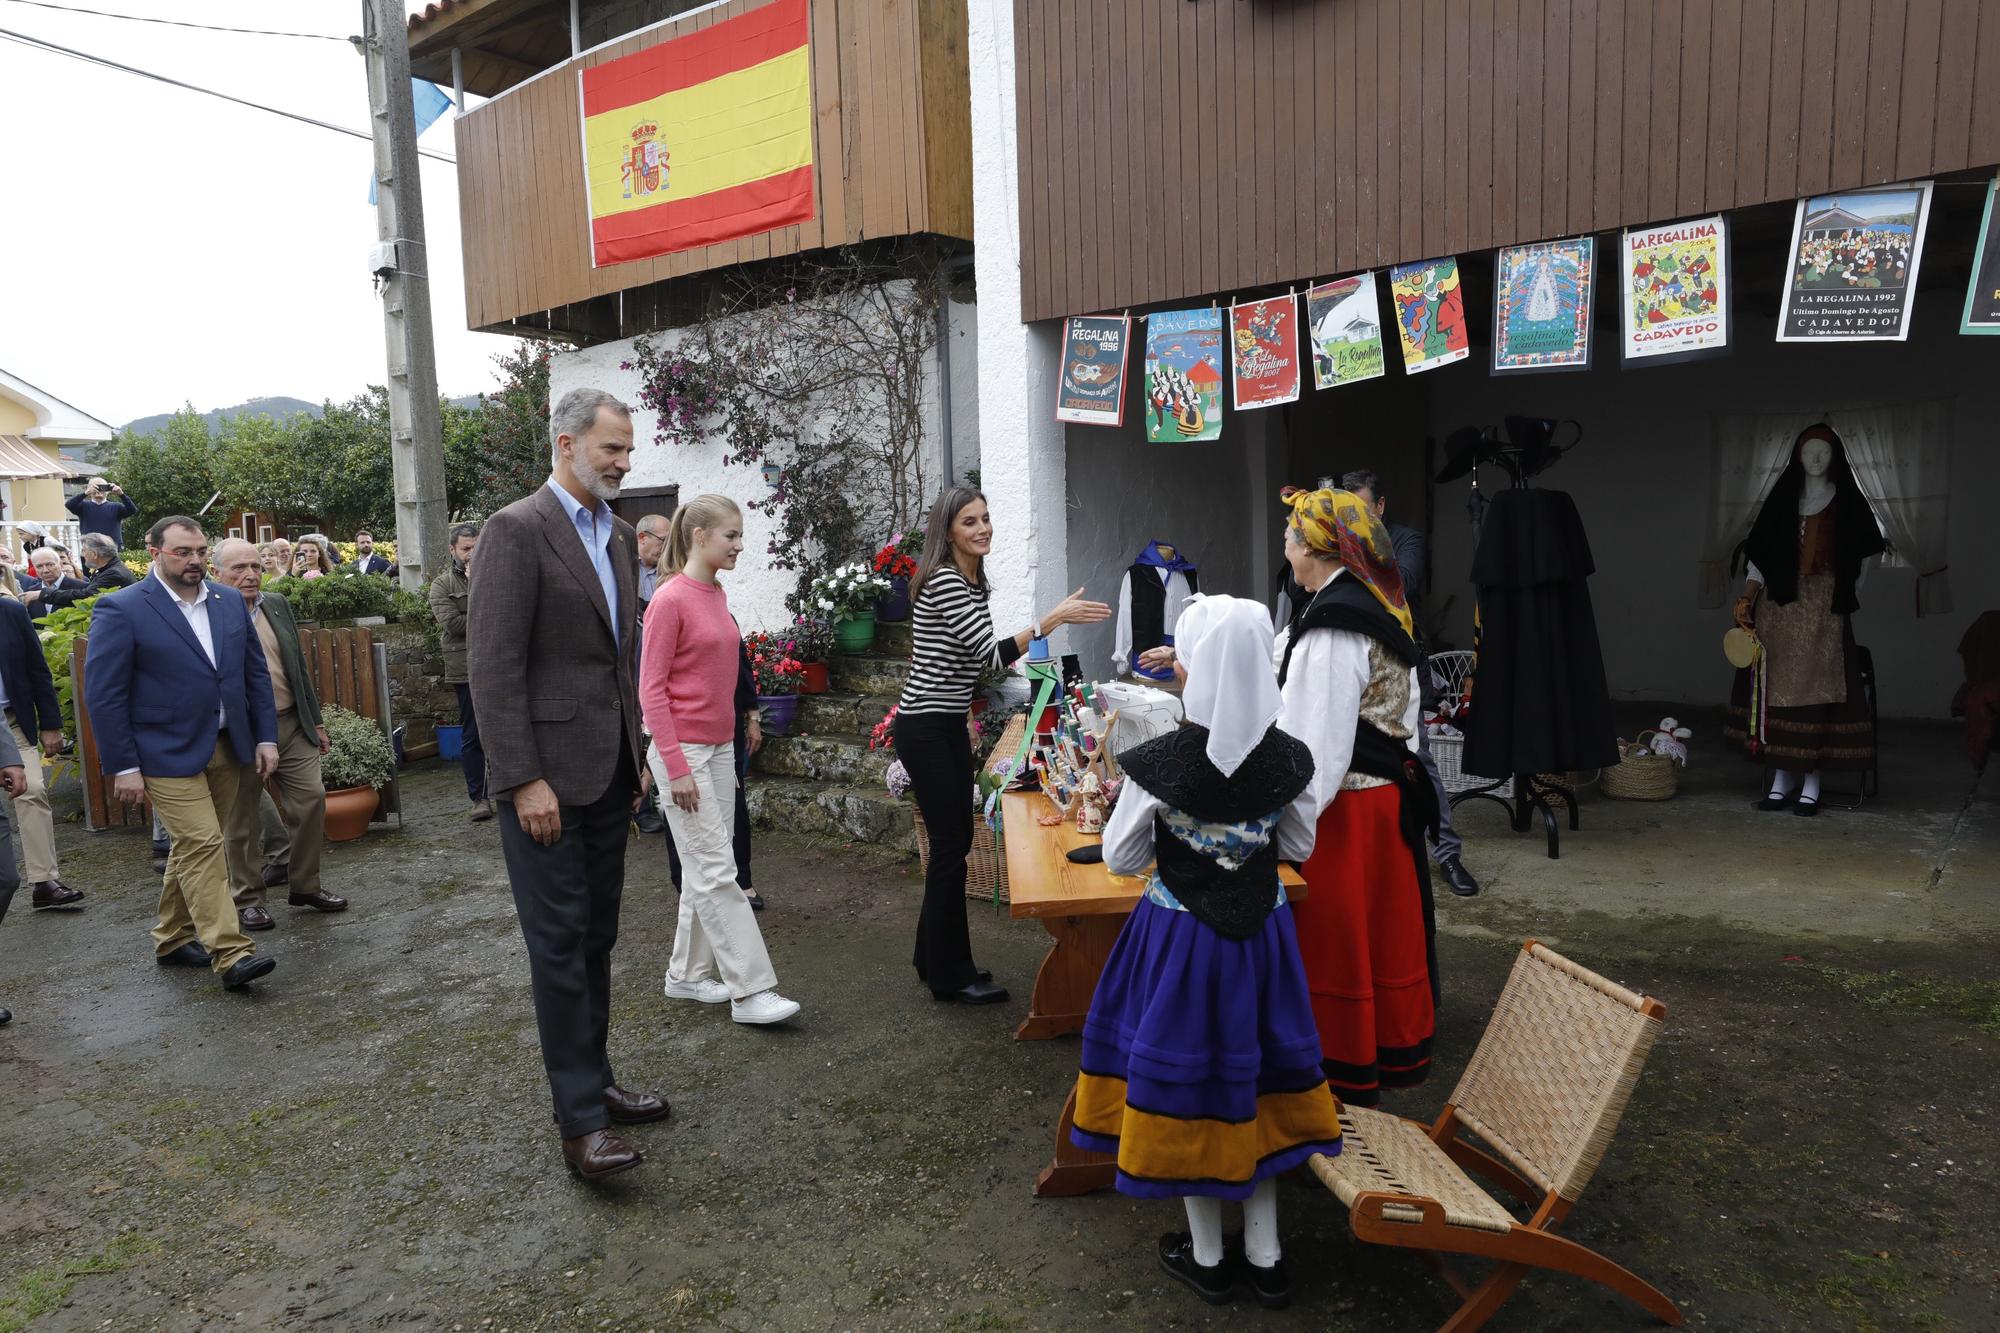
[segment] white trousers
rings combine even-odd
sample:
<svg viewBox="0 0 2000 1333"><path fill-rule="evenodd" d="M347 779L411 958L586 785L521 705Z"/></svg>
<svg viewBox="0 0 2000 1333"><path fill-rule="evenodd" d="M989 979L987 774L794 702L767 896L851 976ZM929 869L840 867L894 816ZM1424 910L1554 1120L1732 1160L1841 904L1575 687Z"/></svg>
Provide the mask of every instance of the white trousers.
<svg viewBox="0 0 2000 1333"><path fill-rule="evenodd" d="M681 747L699 791L699 809L688 813L672 801L664 763L656 746L649 746L648 763L684 870L677 925L668 974L682 982L718 977L729 989L733 999L742 999L776 987L776 976L752 907L736 879L733 827L737 778L733 742L719 745L685 744Z"/></svg>

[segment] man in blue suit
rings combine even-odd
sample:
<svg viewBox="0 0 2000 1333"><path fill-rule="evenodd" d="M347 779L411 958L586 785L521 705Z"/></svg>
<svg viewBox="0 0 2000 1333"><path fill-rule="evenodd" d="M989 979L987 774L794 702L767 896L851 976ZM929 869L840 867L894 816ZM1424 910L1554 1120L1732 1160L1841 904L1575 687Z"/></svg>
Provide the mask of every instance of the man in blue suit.
<svg viewBox="0 0 2000 1333"><path fill-rule="evenodd" d="M207 541L196 519L174 515L156 523L147 536L153 566L147 578L96 602L86 661L85 701L103 769L114 774L113 795L128 805L150 800L172 839L153 936L157 961L164 966L211 966L228 990L238 990L274 970L275 960L260 956L242 929L229 884L222 827L241 781L262 781L276 771L279 760L275 703L266 662L241 594L206 580Z"/></svg>

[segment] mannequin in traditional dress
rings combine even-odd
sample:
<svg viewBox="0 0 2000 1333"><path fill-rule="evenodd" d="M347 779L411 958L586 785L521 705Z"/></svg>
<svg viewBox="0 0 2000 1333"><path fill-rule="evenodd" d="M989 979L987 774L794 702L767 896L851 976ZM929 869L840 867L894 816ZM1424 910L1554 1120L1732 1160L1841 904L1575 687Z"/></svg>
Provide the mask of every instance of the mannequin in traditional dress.
<svg viewBox="0 0 2000 1333"><path fill-rule="evenodd" d="M1738 673L1726 734L1767 766L1769 782L1758 809L1810 816L1818 814L1823 771L1865 771L1873 762L1876 737L1860 680L1859 659L1849 619L1858 606L1855 591L1864 563L1886 549L1878 523L1851 472L1840 437L1824 423L1807 428L1795 441L1791 462L1775 483L1739 552L1748 578L1734 608L1738 625L1755 633L1762 644L1765 697L1759 702L1753 689L1756 666Z"/></svg>

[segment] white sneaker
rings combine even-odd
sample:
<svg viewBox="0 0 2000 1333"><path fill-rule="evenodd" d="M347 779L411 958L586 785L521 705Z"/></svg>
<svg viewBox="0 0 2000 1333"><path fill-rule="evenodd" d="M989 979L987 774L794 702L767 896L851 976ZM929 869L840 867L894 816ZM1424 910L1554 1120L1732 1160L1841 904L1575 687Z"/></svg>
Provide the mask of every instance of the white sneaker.
<svg viewBox="0 0 2000 1333"><path fill-rule="evenodd" d="M736 1023L750 1025L763 1025L780 1023L796 1015L801 1007L798 1002L785 998L773 990L766 990L749 997L732 1002L732 1018Z"/></svg>
<svg viewBox="0 0 2000 1333"><path fill-rule="evenodd" d="M677 979L669 972L665 976L664 991L667 998L692 1000L706 1004L718 1004L730 999L729 988L717 979L707 978L691 982Z"/></svg>

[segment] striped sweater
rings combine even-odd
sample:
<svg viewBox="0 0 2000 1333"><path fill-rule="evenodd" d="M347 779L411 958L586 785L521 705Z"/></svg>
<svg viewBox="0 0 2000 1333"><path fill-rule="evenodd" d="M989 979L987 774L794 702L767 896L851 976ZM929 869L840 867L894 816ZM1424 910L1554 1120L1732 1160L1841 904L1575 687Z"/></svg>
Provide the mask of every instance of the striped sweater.
<svg viewBox="0 0 2000 1333"><path fill-rule="evenodd" d="M910 674L898 706L900 715L967 713L978 675L990 665L1008 667L1020 654L1013 636L996 640L987 603L989 590L973 588L958 569L948 565L934 572L924 585L912 613L913 645Z"/></svg>

